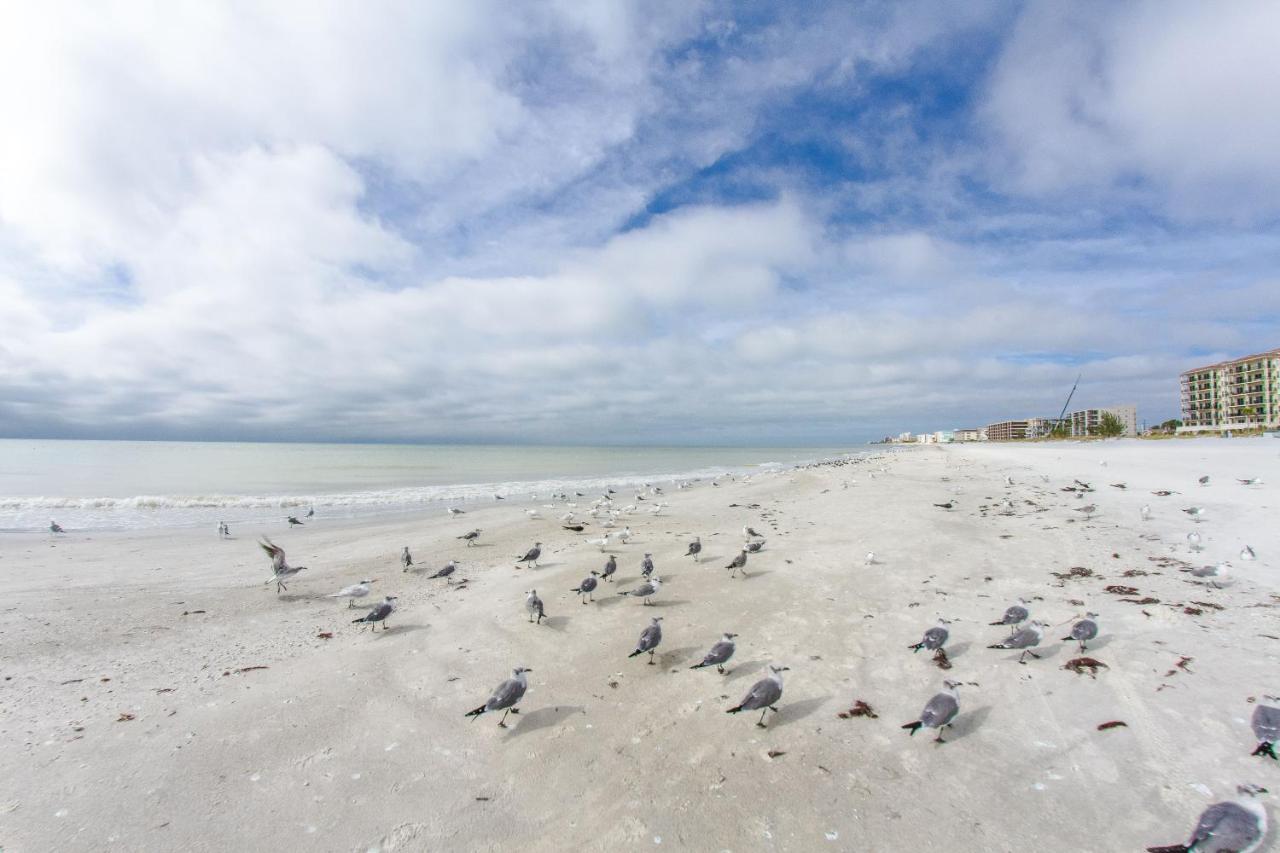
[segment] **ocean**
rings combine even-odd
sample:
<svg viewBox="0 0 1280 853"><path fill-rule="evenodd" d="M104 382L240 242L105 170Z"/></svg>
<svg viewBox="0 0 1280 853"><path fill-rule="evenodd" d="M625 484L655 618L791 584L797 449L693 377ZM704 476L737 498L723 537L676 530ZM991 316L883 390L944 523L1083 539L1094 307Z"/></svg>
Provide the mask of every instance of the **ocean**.
<svg viewBox="0 0 1280 853"><path fill-rule="evenodd" d="M645 483L667 483L778 469L804 462L858 454L849 448L584 447L97 441L0 439L0 530L44 530L53 519L69 529L138 529L260 522L313 509L322 517L360 518L396 514L477 501L493 502L497 493L517 501L564 491L595 494L610 486L620 490Z"/></svg>

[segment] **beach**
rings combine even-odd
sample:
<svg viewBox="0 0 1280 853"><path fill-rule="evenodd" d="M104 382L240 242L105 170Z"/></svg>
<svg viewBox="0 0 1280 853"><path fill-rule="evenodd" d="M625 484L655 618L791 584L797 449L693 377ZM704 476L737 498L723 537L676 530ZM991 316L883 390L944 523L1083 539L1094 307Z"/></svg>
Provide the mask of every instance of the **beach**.
<svg viewBox="0 0 1280 853"><path fill-rule="evenodd" d="M724 476L636 501L634 488L615 497L634 538L608 547L620 569L584 606L570 589L604 562L587 496L573 498L586 532L563 530L564 502L518 495L470 504L455 518L436 507L384 517L247 522L220 540L209 527L1 533L0 845L5 851L301 849L314 850L1135 850L1184 840L1201 810L1247 782L1280 787L1276 763L1253 756L1252 703L1280 691L1279 440L1259 439L930 446L877 452L859 461ZM1020 599L1048 626L1037 660L989 648L1009 632L989 624ZM904 729L947 678L959 682L960 712L942 744ZM726 715L772 661L787 666L784 694L762 730L755 714ZM374 594L399 596L385 632L350 623L363 612L326 596L367 577ZM519 716L466 718L517 665L532 669ZM948 670L908 648L939 618L949 619ZM278 596L259 536L285 547L290 563L307 566ZM651 607L613 593L637 587L643 553L651 552L663 584ZM727 674L690 669L725 631L740 634ZM1099 613L1100 635L1083 655L1062 638L1087 610ZM629 653L653 615L664 619L654 667ZM744 524L766 539L738 579L723 568L742 546ZM1230 576L1217 586L1180 570L1226 560ZM523 607L530 588L545 601L547 618L531 625ZM1085 654L1105 664L1092 675L1062 668ZM544 551L535 569L514 562L538 540ZM425 577L453 558L457 583ZM695 535L704 543L700 562L682 555ZM418 565L404 573L397 557L406 544ZM476 526L483 531L475 548L456 538ZM841 717L862 700L876 715ZM1203 551L1191 552L1186 535L1200 532ZM1081 480L1092 492L1062 492ZM1200 522L1181 510L1204 507Z"/></svg>

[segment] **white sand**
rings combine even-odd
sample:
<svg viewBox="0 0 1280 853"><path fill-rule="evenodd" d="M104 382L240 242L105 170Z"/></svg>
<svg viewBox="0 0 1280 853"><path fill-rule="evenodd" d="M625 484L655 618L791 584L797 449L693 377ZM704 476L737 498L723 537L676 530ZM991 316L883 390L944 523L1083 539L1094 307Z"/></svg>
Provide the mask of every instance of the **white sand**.
<svg viewBox="0 0 1280 853"><path fill-rule="evenodd" d="M873 479L871 465L815 469L672 493L669 516L629 518L636 539L619 548L618 584L602 584L595 605L581 606L569 590L604 558L553 520L527 521L517 505L351 527L317 519L304 529L238 530L229 542L208 532L1 537L0 847L8 851L308 849L323 850L1039 850L1118 851L1183 840L1200 809L1249 780L1280 789L1279 767L1250 755L1249 698L1280 690L1280 598L1277 583L1280 441L1260 439L926 448L903 452ZM1052 625L1037 662L985 648L1003 633L986 625L1021 595ZM321 597L365 576L401 598L387 634L360 633L344 603ZM960 715L946 745L901 730L947 676L962 681ZM529 692L510 730L464 718L516 664L532 667ZM771 660L789 665L785 694L766 732L753 727L757 714L725 715ZM1088 653L1110 665L1094 679L1060 669L1078 651L1059 639L1086 608L1100 611L1103 636ZM265 531L309 569L278 599L254 537ZM951 619L953 669L946 673L906 649L939 614ZM1198 585L1152 557L1233 562L1235 584L1222 590ZM642 552L652 551L665 584L652 609L610 593L634 586ZM401 573L397 558L403 544L432 569L456 557L466 589ZM730 675L687 670L726 629L741 635ZM769 536L745 581L725 577L745 522ZM666 617L658 667L626 657L652 614ZM1057 489L1077 477L1093 484L1100 515L1088 522L1070 509L1085 502ZM525 622L522 592L536 585L551 617L540 627ZM511 559L539 538L546 544L539 569L515 570ZM706 545L700 566L680 556L695 533ZM861 698L879 719L836 717ZM1190 556L1184 535L1194 527L1204 535L1205 553ZM483 526L483 547L466 548L452 537ZM1096 577L1060 582L1049 573L1089 567ZM1194 503L1208 508L1201 525L1177 511ZM1134 597L1103 592L1111 583L1136 587ZM1234 477L1263 476L1266 485L1242 488ZM1236 558L1246 542L1258 551L1255 563ZM1000 515L1004 495L1015 500L1016 515ZM930 506L956 497L953 513Z"/></svg>

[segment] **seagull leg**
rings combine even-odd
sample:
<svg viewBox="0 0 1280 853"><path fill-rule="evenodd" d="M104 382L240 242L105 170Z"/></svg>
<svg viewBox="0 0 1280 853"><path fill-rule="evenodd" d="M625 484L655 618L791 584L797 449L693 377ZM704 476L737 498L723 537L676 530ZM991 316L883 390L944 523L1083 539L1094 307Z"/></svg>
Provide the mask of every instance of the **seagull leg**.
<svg viewBox="0 0 1280 853"><path fill-rule="evenodd" d="M650 661L649 659L649 665L655 665L654 656L655 652L651 649L649 652Z"/></svg>
<svg viewBox="0 0 1280 853"><path fill-rule="evenodd" d="M720 674L724 675L725 673L724 667L721 665L717 664L717 669Z"/></svg>
<svg viewBox="0 0 1280 853"><path fill-rule="evenodd" d="M767 708L762 711L762 716L755 726L762 728L767 728L764 722L765 717L769 709Z"/></svg>
<svg viewBox="0 0 1280 853"><path fill-rule="evenodd" d="M946 726L943 726L939 728L937 737L936 737L934 742L940 744L946 742L942 736Z"/></svg>
<svg viewBox="0 0 1280 853"><path fill-rule="evenodd" d="M505 710L503 715L498 724L499 727L506 728L505 720L509 712L509 708L506 712Z"/></svg>

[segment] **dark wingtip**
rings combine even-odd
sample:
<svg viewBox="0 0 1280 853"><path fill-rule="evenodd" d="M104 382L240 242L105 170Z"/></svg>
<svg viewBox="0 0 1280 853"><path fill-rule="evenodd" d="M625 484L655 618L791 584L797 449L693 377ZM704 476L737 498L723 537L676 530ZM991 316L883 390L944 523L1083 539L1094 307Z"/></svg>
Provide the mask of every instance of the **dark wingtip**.
<svg viewBox="0 0 1280 853"><path fill-rule="evenodd" d="M1253 756L1263 756L1268 757L1274 760L1280 760L1276 753L1272 742L1262 741L1251 754Z"/></svg>
<svg viewBox="0 0 1280 853"><path fill-rule="evenodd" d="M902 725L901 728L910 730L910 735L914 735L916 731L923 727L923 723L920 721L915 721Z"/></svg>

